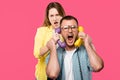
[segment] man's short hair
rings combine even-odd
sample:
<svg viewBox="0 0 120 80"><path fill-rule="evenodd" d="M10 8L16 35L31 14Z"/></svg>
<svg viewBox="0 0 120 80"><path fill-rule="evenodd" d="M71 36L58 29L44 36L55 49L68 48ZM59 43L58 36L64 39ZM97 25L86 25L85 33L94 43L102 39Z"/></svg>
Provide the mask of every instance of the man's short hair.
<svg viewBox="0 0 120 80"><path fill-rule="evenodd" d="M64 17L60 20L60 27L64 19L65 20L75 20L78 26L78 20L73 16L69 15Z"/></svg>

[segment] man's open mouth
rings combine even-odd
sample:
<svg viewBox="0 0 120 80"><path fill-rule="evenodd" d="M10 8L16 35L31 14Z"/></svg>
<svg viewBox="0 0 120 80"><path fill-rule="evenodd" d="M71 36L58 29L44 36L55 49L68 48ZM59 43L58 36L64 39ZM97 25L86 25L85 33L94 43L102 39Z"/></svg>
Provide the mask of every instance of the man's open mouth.
<svg viewBox="0 0 120 80"><path fill-rule="evenodd" d="M68 42L71 43L73 42L73 35L69 35L68 38Z"/></svg>

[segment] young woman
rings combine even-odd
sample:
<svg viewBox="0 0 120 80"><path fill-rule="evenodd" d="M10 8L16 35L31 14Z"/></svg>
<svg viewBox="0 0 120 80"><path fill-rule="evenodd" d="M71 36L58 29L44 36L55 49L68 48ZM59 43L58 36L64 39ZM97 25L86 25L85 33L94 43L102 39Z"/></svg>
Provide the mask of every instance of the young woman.
<svg viewBox="0 0 120 80"><path fill-rule="evenodd" d="M36 69L35 74L36 80L47 80L46 71L46 64L45 59L46 61L46 57L48 54L49 50L46 45L49 40L53 37L55 37L52 35L56 32L53 30L61 25L59 25L60 23L61 18L65 16L65 12L63 8L60 3L56 2L52 2L50 3L49 3L46 9L45 18L43 25L44 26L42 26L38 28L35 36L34 49L34 54L35 58L39 59L38 60L38 63L36 65Z"/></svg>

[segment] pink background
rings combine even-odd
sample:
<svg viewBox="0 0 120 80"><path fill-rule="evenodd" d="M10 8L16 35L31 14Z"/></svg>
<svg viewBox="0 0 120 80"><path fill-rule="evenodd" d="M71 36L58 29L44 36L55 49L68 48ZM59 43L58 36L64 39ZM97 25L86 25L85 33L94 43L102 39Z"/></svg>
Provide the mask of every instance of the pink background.
<svg viewBox="0 0 120 80"><path fill-rule="evenodd" d="M45 9L48 3L54 0L1 0L0 3L0 80L34 80L34 77L35 65L37 61L33 56L33 52L34 38L37 27L39 27L43 22ZM120 66L118 61L120 60L119 55L120 57L120 47L119 49L120 43L120 36L118 36L120 33L120 28L119 30L120 24L120 4L119 0L68 0L55 0L61 3L65 9L67 14L73 15L78 18L80 25L83 25L85 29L85 32L89 34L92 37L94 45L96 46L96 49L99 55L103 58L105 65L104 69L101 72L97 73L93 73L93 80L120 80Z"/></svg>

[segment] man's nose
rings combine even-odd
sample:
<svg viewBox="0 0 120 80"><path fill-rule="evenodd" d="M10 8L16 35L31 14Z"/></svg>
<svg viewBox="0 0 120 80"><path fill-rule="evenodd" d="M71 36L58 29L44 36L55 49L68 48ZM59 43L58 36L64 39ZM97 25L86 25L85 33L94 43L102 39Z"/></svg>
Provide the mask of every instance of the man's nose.
<svg viewBox="0 0 120 80"><path fill-rule="evenodd" d="M72 32L72 28L69 27L68 30L70 32Z"/></svg>

